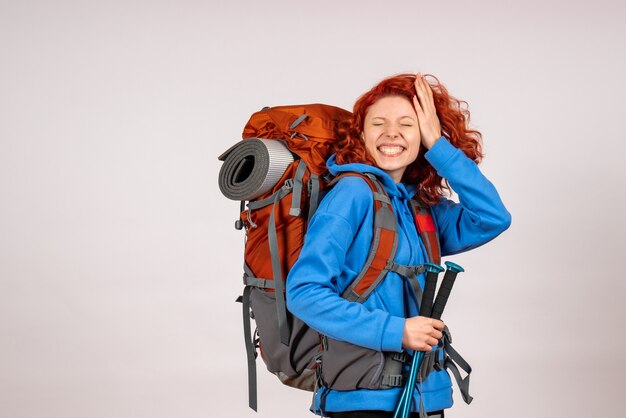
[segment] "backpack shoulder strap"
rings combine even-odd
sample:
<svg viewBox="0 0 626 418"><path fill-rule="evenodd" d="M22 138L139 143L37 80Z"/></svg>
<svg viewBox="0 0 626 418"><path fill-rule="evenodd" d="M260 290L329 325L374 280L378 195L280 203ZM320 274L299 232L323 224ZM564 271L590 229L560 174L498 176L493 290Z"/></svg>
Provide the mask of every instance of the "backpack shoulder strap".
<svg viewBox="0 0 626 418"><path fill-rule="evenodd" d="M359 303L365 300L384 278L387 272L386 267L395 258L398 242L397 223L390 200L382 184L372 175L365 175L357 173L343 173L332 181L331 186L341 178L347 176L356 176L364 179L372 191L374 200L374 235L367 260L362 270L353 281L345 290L342 295L345 299Z"/></svg>
<svg viewBox="0 0 626 418"><path fill-rule="evenodd" d="M430 207L421 199L416 195L411 201L411 206L418 232L424 243L427 253L430 263L441 264L441 255L439 239L435 223L431 213Z"/></svg>

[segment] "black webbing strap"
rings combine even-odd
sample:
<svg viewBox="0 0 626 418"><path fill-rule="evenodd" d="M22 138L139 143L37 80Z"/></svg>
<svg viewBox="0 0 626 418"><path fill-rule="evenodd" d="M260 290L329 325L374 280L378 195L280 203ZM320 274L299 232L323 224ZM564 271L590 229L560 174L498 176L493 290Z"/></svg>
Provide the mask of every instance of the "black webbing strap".
<svg viewBox="0 0 626 418"><path fill-rule="evenodd" d="M410 284L412 288L416 299L417 305L417 306L421 306L423 293L417 277L409 277L408 279Z"/></svg>
<svg viewBox="0 0 626 418"><path fill-rule="evenodd" d="M423 399L423 394L421 389L422 387L422 382L423 384L421 373L418 373L416 384L415 388L419 395L419 397L418 414L419 418L428 418L428 416L425 410Z"/></svg>
<svg viewBox="0 0 626 418"><path fill-rule="evenodd" d="M243 264L244 274L244 286L245 284L246 286L245 279L246 276L251 277L255 277L254 274L246 261L244 259L244 266Z"/></svg>
<svg viewBox="0 0 626 418"><path fill-rule="evenodd" d="M274 202L268 225L268 240L271 256L272 268L274 279L276 307L281 343L286 346L289 346L290 331L287 319L286 306L284 288L284 284L279 254L277 234L276 229L275 214L278 201L292 190L293 184L289 179L281 189L281 193L275 194Z"/></svg>
<svg viewBox="0 0 626 418"><path fill-rule="evenodd" d="M455 349L451 345L445 333L443 338L444 342L444 353L447 354L444 363L444 367L451 371L453 374L461 392L463 400L468 404L472 403L473 398L469 393L470 375L472 371L471 367ZM462 378L459 371L459 367L467 373L466 377Z"/></svg>
<svg viewBox="0 0 626 418"><path fill-rule="evenodd" d="M323 416L326 415L325 408L326 410L326 399L331 390L327 387L323 387L321 388L322 392L320 396L320 401L319 410L322 414Z"/></svg>
<svg viewBox="0 0 626 418"><path fill-rule="evenodd" d="M254 201L249 202L247 206L251 210L255 210L273 204L276 194L281 193L279 192L283 189L279 189L279 190L268 197L264 199L260 200Z"/></svg>
<svg viewBox="0 0 626 418"><path fill-rule="evenodd" d="M239 230L243 229L244 225L243 219L241 218L241 214L245 209L245 200L241 200L243 201L240 201L240 212L239 217L235 222L235 229Z"/></svg>
<svg viewBox="0 0 626 418"><path fill-rule="evenodd" d="M248 383L249 407L255 411L257 411L257 388L256 365L256 354L255 345L251 329L250 316L250 294L252 287L245 286L242 298L243 312L243 322L245 345L247 357L248 375Z"/></svg>
<svg viewBox="0 0 626 418"><path fill-rule="evenodd" d="M275 289L274 281L269 279L264 279L251 276L247 275L244 275L244 283L246 286L250 286L262 289Z"/></svg>
<svg viewBox="0 0 626 418"><path fill-rule="evenodd" d="M417 278L418 275L424 273L426 269L425 265L421 264L420 265L410 266L398 264L392 261L389 261L386 267L386 270L395 272L400 275L407 278L414 292L418 306L421 306L422 294L422 289Z"/></svg>
<svg viewBox="0 0 626 418"><path fill-rule="evenodd" d="M386 270L393 271L400 275L408 278L413 277L417 277L417 275L424 273L426 270L426 265L422 264L416 265L404 265L396 263L393 261L389 261L386 266Z"/></svg>

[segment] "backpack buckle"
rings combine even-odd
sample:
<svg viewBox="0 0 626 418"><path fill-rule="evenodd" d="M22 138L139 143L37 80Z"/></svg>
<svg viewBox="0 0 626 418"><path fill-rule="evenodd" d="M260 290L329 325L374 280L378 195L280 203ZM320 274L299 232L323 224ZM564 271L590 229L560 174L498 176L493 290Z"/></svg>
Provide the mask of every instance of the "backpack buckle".
<svg viewBox="0 0 626 418"><path fill-rule="evenodd" d="M401 375L384 375L382 380L382 384L387 386L394 387L401 387L403 382L403 376Z"/></svg>
<svg viewBox="0 0 626 418"><path fill-rule="evenodd" d="M403 363L407 362L407 353L403 351L404 352L395 352L392 356L391 358L396 361Z"/></svg>
<svg viewBox="0 0 626 418"><path fill-rule="evenodd" d="M387 261L385 266L384 269L384 270L391 271L395 271L394 269L396 265L396 263L392 260L391 259Z"/></svg>
<svg viewBox="0 0 626 418"><path fill-rule="evenodd" d="M445 362L445 356L443 360L440 360L439 356L441 349L439 348L438 347L435 351L433 366L436 371L440 371L443 370L443 366L442 362Z"/></svg>

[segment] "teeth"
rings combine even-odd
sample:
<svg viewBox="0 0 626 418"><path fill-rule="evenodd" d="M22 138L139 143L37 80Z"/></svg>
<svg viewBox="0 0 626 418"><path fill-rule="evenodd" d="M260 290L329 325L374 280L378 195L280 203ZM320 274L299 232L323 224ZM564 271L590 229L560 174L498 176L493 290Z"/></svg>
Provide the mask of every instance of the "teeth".
<svg viewBox="0 0 626 418"><path fill-rule="evenodd" d="M383 154L390 155L394 155L398 154L402 152L404 148L400 146L380 146L379 149Z"/></svg>

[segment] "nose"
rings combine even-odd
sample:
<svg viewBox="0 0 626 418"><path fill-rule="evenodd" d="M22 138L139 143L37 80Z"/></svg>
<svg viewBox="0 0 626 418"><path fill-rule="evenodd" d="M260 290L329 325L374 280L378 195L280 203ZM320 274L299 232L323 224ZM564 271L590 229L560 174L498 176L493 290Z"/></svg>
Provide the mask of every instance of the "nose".
<svg viewBox="0 0 626 418"><path fill-rule="evenodd" d="M389 125L386 130L385 135L391 139L396 138L400 135L399 134L398 128L393 125Z"/></svg>

